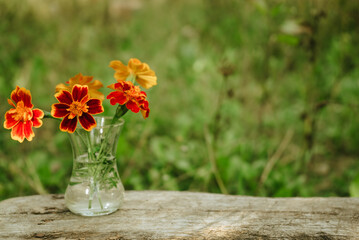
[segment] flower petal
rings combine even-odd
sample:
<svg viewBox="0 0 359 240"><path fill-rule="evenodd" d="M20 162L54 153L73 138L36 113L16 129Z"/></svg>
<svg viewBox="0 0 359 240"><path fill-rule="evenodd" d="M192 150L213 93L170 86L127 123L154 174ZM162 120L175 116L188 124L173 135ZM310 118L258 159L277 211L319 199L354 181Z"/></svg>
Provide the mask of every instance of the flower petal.
<svg viewBox="0 0 359 240"><path fill-rule="evenodd" d="M118 60L113 60L115 61L111 61L109 66L115 70L116 71L125 71L127 70L127 66L125 66L122 62Z"/></svg>
<svg viewBox="0 0 359 240"><path fill-rule="evenodd" d="M34 118L31 120L33 124L33 127L37 128L41 127L43 123L41 119L39 118Z"/></svg>
<svg viewBox="0 0 359 240"><path fill-rule="evenodd" d="M148 89L152 87L153 86L157 85L157 78L156 76L152 76L143 74L138 74L136 80L140 85L146 89Z"/></svg>
<svg viewBox="0 0 359 240"><path fill-rule="evenodd" d="M127 77L131 74L127 71L125 72L115 72L114 77L117 81L123 81L127 79Z"/></svg>
<svg viewBox="0 0 359 240"><path fill-rule="evenodd" d="M142 94L145 99L147 96L146 92L142 91L141 90L141 94Z"/></svg>
<svg viewBox="0 0 359 240"><path fill-rule="evenodd" d="M116 84L112 84L106 87L114 90L116 90L116 86L115 88Z"/></svg>
<svg viewBox="0 0 359 240"><path fill-rule="evenodd" d="M147 100L140 100L139 102L141 110L141 113L144 119L148 118L150 110L149 108L149 104Z"/></svg>
<svg viewBox="0 0 359 240"><path fill-rule="evenodd" d="M69 119L67 115L65 118L64 116L64 118L60 124L60 130L65 132L72 133L76 130L77 124L77 116L72 119Z"/></svg>
<svg viewBox="0 0 359 240"><path fill-rule="evenodd" d="M110 62L110 67L114 69L116 71L114 75L115 79L120 80L126 80L126 79L130 73L128 67L124 65L121 61L115 60Z"/></svg>
<svg viewBox="0 0 359 240"><path fill-rule="evenodd" d="M146 110L141 109L141 113L144 119L148 118L150 110L151 109L144 109Z"/></svg>
<svg viewBox="0 0 359 240"><path fill-rule="evenodd" d="M16 107L12 100L9 99L7 100L9 104L15 108L16 108Z"/></svg>
<svg viewBox="0 0 359 240"><path fill-rule="evenodd" d="M93 82L88 84L90 88L97 89L104 87L103 86L102 82L98 80L94 80Z"/></svg>
<svg viewBox="0 0 359 240"><path fill-rule="evenodd" d="M24 106L30 108L34 107L33 106L33 104L31 102L31 95L30 91L24 88L19 88L21 87L16 86L16 89L12 91L11 95L11 99L16 103L17 103L22 100L24 102Z"/></svg>
<svg viewBox="0 0 359 240"><path fill-rule="evenodd" d="M71 91L71 89L67 86L65 84L61 83L61 84L56 85L55 91L58 92L60 92L62 90Z"/></svg>
<svg viewBox="0 0 359 240"><path fill-rule="evenodd" d="M90 89L89 91L89 95L91 98L95 98L100 100L103 101L104 99L104 94L99 91L94 89Z"/></svg>
<svg viewBox="0 0 359 240"><path fill-rule="evenodd" d="M14 140L16 140L20 142L21 143L23 142L25 137L24 130L24 123L20 121L19 123L12 128L11 134L11 138Z"/></svg>
<svg viewBox="0 0 359 240"><path fill-rule="evenodd" d="M136 70L142 67L143 67L143 63L138 59L136 58L132 58L130 59L129 59L128 63L128 67L133 70Z"/></svg>
<svg viewBox="0 0 359 240"><path fill-rule="evenodd" d="M102 102L104 99L104 94L97 90L104 86L103 85L99 80L94 80L93 82L93 76L85 76L80 73L69 79L69 81L65 82L70 85L67 86L63 84L60 84L56 86L56 91L63 90L67 90L71 92L74 85L78 84L82 86L88 86L88 92L90 97L93 98L97 98L101 100Z"/></svg>
<svg viewBox="0 0 359 240"><path fill-rule="evenodd" d="M20 90L18 94L24 103L24 106L30 108L34 107L33 106L33 104L31 102L31 95L30 91L24 88L20 88Z"/></svg>
<svg viewBox="0 0 359 240"><path fill-rule="evenodd" d="M32 129L33 123L32 125L32 121L27 121L23 123L24 133L25 138L29 141L33 141L32 140L35 135Z"/></svg>
<svg viewBox="0 0 359 240"><path fill-rule="evenodd" d="M74 101L78 101L78 102L82 101L84 97L88 96L88 86L84 85L83 86L78 84L74 85L74 86L72 90L72 96Z"/></svg>
<svg viewBox="0 0 359 240"><path fill-rule="evenodd" d="M131 90L133 88L138 88L139 91L141 89L137 86L133 86L135 85L130 81L125 81L121 83L123 84L123 90L128 91L126 90Z"/></svg>
<svg viewBox="0 0 359 240"><path fill-rule="evenodd" d="M83 79L84 81L82 73L80 73L71 78L70 79L68 82L69 85L72 86L76 84L84 85Z"/></svg>
<svg viewBox="0 0 359 240"><path fill-rule="evenodd" d="M130 100L130 101L127 102L126 107L130 110L135 113L138 113L140 111L140 107L138 106L136 102Z"/></svg>
<svg viewBox="0 0 359 240"><path fill-rule="evenodd" d="M33 109L33 117L31 121L32 121L33 127L38 128L42 126L42 120L41 120L44 116L44 112L42 110L38 109Z"/></svg>
<svg viewBox="0 0 359 240"><path fill-rule="evenodd" d="M125 104L129 99L123 92L117 91L113 91L115 92L111 92L107 97L107 99L111 99L110 100L111 105L115 105L117 103L121 105Z"/></svg>
<svg viewBox="0 0 359 240"><path fill-rule="evenodd" d="M79 121L81 125L85 130L89 131L95 127L97 126L95 125L97 125L95 120L91 115L87 113L83 113L82 116L79 117Z"/></svg>
<svg viewBox="0 0 359 240"><path fill-rule="evenodd" d="M60 103L64 103L70 105L73 101L72 97L70 92L65 90L63 90L55 94L55 96Z"/></svg>
<svg viewBox="0 0 359 240"><path fill-rule="evenodd" d="M86 103L89 108L88 109L88 113L91 114L98 114L104 112L104 108L103 108L101 100L97 99L91 99Z"/></svg>
<svg viewBox="0 0 359 240"><path fill-rule="evenodd" d="M93 80L93 76L82 76L80 79L80 85L89 85L92 80Z"/></svg>
<svg viewBox="0 0 359 240"><path fill-rule="evenodd" d="M53 104L51 107L51 115L56 118L60 118L64 117L70 113L68 110L70 106L66 104L60 103L56 103L58 104Z"/></svg>
<svg viewBox="0 0 359 240"><path fill-rule="evenodd" d="M36 108L36 109L31 110L33 111L33 118L40 118L40 119L44 117L44 112L41 110Z"/></svg>
<svg viewBox="0 0 359 240"><path fill-rule="evenodd" d="M133 83L129 81L118 80L118 82L114 84L112 84L108 86L107 87L114 90L124 91L129 90L133 87Z"/></svg>
<svg viewBox="0 0 359 240"><path fill-rule="evenodd" d="M145 109L145 110L149 108L149 104L147 100L142 100L140 101L141 109Z"/></svg>
<svg viewBox="0 0 359 240"><path fill-rule="evenodd" d="M15 103L15 104L19 101L21 100L19 96L18 97L18 92L20 89L19 85L18 87L17 85L16 88L12 91L10 96L11 98Z"/></svg>
<svg viewBox="0 0 359 240"><path fill-rule="evenodd" d="M5 120L4 125L3 125L5 129L10 129L14 127L15 125L19 123L19 120L15 120L13 117L14 114L18 114L16 112L12 111L10 113L10 109L9 111L5 113Z"/></svg>

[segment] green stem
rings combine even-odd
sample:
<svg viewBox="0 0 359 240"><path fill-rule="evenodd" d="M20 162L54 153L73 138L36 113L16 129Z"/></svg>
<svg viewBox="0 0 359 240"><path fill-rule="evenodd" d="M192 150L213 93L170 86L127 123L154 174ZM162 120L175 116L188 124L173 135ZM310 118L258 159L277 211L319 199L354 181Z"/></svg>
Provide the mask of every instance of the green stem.
<svg viewBox="0 0 359 240"><path fill-rule="evenodd" d="M124 105L118 105L117 110L116 108L116 112L111 122L111 124L113 124L119 121L121 117L125 115L128 111L128 108Z"/></svg>
<svg viewBox="0 0 359 240"><path fill-rule="evenodd" d="M92 147L90 135L89 131L88 133L87 131L86 136L88 151L88 156L91 162L95 161L94 160L94 153Z"/></svg>
<svg viewBox="0 0 359 240"><path fill-rule="evenodd" d="M100 159L102 158L103 152L107 143L108 143L108 133L112 131L113 125L119 121L121 117L127 113L128 109L125 105L119 105L116 110L116 112L113 118L112 119L110 127L108 130L104 140L101 144L100 151L99 149L97 158Z"/></svg>
<svg viewBox="0 0 359 240"><path fill-rule="evenodd" d="M94 195L95 191L98 190L97 192L98 194L98 198L101 209L103 209L103 207L100 194L98 189L97 180L97 173L98 167L96 167L92 173L91 172L92 178L90 184L90 196L88 208L91 209L92 207L92 202ZM86 136L88 151L88 155L90 163L97 163L97 159L93 150L91 142L90 133L88 132L87 131Z"/></svg>
<svg viewBox="0 0 359 240"><path fill-rule="evenodd" d="M134 84L136 80L136 75L134 74L130 74L126 79L126 81L130 81Z"/></svg>
<svg viewBox="0 0 359 240"><path fill-rule="evenodd" d="M113 118L112 119L110 127L108 130L104 140L101 145L100 150L99 150L97 158L100 159L104 153L103 154L103 150L108 142L108 133L112 131L113 125L119 121L121 117L127 113L128 109L125 105L119 105L116 110L116 112Z"/></svg>
<svg viewBox="0 0 359 240"><path fill-rule="evenodd" d="M44 117L42 118L53 118L51 119L62 120L60 118L56 118L52 116L50 112L46 111L42 111L44 112Z"/></svg>

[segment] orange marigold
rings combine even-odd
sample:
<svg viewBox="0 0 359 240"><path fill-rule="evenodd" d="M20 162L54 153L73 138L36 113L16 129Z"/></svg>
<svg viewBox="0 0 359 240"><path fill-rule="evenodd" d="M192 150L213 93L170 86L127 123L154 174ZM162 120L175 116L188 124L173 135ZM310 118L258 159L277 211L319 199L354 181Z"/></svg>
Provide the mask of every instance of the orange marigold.
<svg viewBox="0 0 359 240"><path fill-rule="evenodd" d="M110 67L114 69L116 71L114 75L114 76L117 80L118 81L122 81L127 79L130 75L134 76L139 85L140 85L146 89L150 88L153 86L157 85L157 78L154 71L150 69L150 68L147 63L143 63L139 60L135 58L131 58L129 61L127 66L125 66L122 62L117 60L113 61L110 62Z"/></svg>
<svg viewBox="0 0 359 240"><path fill-rule="evenodd" d="M66 90L70 92L71 92L75 84L83 85L84 86L88 86L89 92L90 97L100 99L102 102L104 99L104 94L97 90L103 87L103 84L98 80L91 81L93 80L93 76L84 76L80 73L75 76L71 78L70 79L70 80L66 82L68 86L62 83L57 85L56 88L56 92L60 92L62 90Z"/></svg>
<svg viewBox="0 0 359 240"><path fill-rule="evenodd" d="M16 86L16 89L12 91L11 95L11 99L12 100L8 99L8 103L14 107L5 113L5 117L4 128L8 129L12 129L11 134L11 138L20 142L23 142L25 138L29 141L31 141L35 135L32 129L32 127L38 128L42 126L42 119L44 115L43 111L39 109L33 109L33 105L31 102L31 94L29 90Z"/></svg>
<svg viewBox="0 0 359 240"><path fill-rule="evenodd" d="M130 110L135 113L138 113L140 110L145 120L149 115L150 111L148 101L146 100L147 96L145 92L140 90L139 86L134 86L131 81L119 81L118 83L112 84L107 87L116 91L110 93L107 97L107 99L110 99L110 103L113 105L117 104L124 105Z"/></svg>

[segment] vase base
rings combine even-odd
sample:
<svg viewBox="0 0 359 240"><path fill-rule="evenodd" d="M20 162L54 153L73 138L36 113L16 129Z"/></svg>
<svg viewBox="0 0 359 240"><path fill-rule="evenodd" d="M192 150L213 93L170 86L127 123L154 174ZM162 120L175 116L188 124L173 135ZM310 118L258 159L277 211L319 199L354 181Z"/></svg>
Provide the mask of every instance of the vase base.
<svg viewBox="0 0 359 240"><path fill-rule="evenodd" d="M121 182L114 188L109 189L100 191L99 190L94 193L92 198L90 198L91 186L85 182L84 183L73 185L68 185L65 194L65 204L68 209L72 212L78 215L85 216L98 216L107 215L112 213L116 211L123 205L124 199L124 190Z"/></svg>
<svg viewBox="0 0 359 240"><path fill-rule="evenodd" d="M119 209L122 204L122 198L121 200L110 203L111 202L105 202L102 206L97 203L99 202L96 202L92 203L90 208L88 200L86 202L84 201L72 202L65 198L66 205L71 212L78 215L85 216L98 216L107 215L115 212Z"/></svg>
<svg viewBox="0 0 359 240"><path fill-rule="evenodd" d="M79 211L79 209L73 209L69 208L69 210L73 213L77 215L89 217L100 216L108 215L117 211L119 209L109 209L97 211L93 211L88 209L86 210Z"/></svg>

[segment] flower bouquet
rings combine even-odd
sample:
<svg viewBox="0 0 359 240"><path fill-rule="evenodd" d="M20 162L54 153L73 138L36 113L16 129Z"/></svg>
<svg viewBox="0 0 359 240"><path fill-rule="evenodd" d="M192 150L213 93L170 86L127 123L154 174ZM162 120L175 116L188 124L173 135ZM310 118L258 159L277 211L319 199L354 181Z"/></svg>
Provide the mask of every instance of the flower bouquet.
<svg viewBox="0 0 359 240"><path fill-rule="evenodd" d="M115 211L121 206L124 196L124 189L118 173L115 155L119 135L124 122L122 116L130 110L135 113L140 112L145 120L149 115L150 111L146 93L140 87L148 89L157 84L157 77L147 64L133 58L129 60L128 65L124 65L120 60L113 61L109 64L115 71L114 77L117 81L107 87L113 90L107 97L111 105L118 105L113 117L92 116L105 112L102 103L106 97L98 90L104 86L99 80L93 80L93 76L85 76L80 73L72 78L64 84L57 85L55 96L58 102L51 105L51 113L34 107L31 101L31 94L29 90L16 86L7 102L13 107L5 113L4 128L11 129L11 138L21 143L26 139L31 142L35 135L33 129L41 127L43 118L51 118L61 120L59 127L61 131L69 133L73 154L73 169L70 181L65 193L65 204L74 213L86 216L93 216L109 214Z"/></svg>

